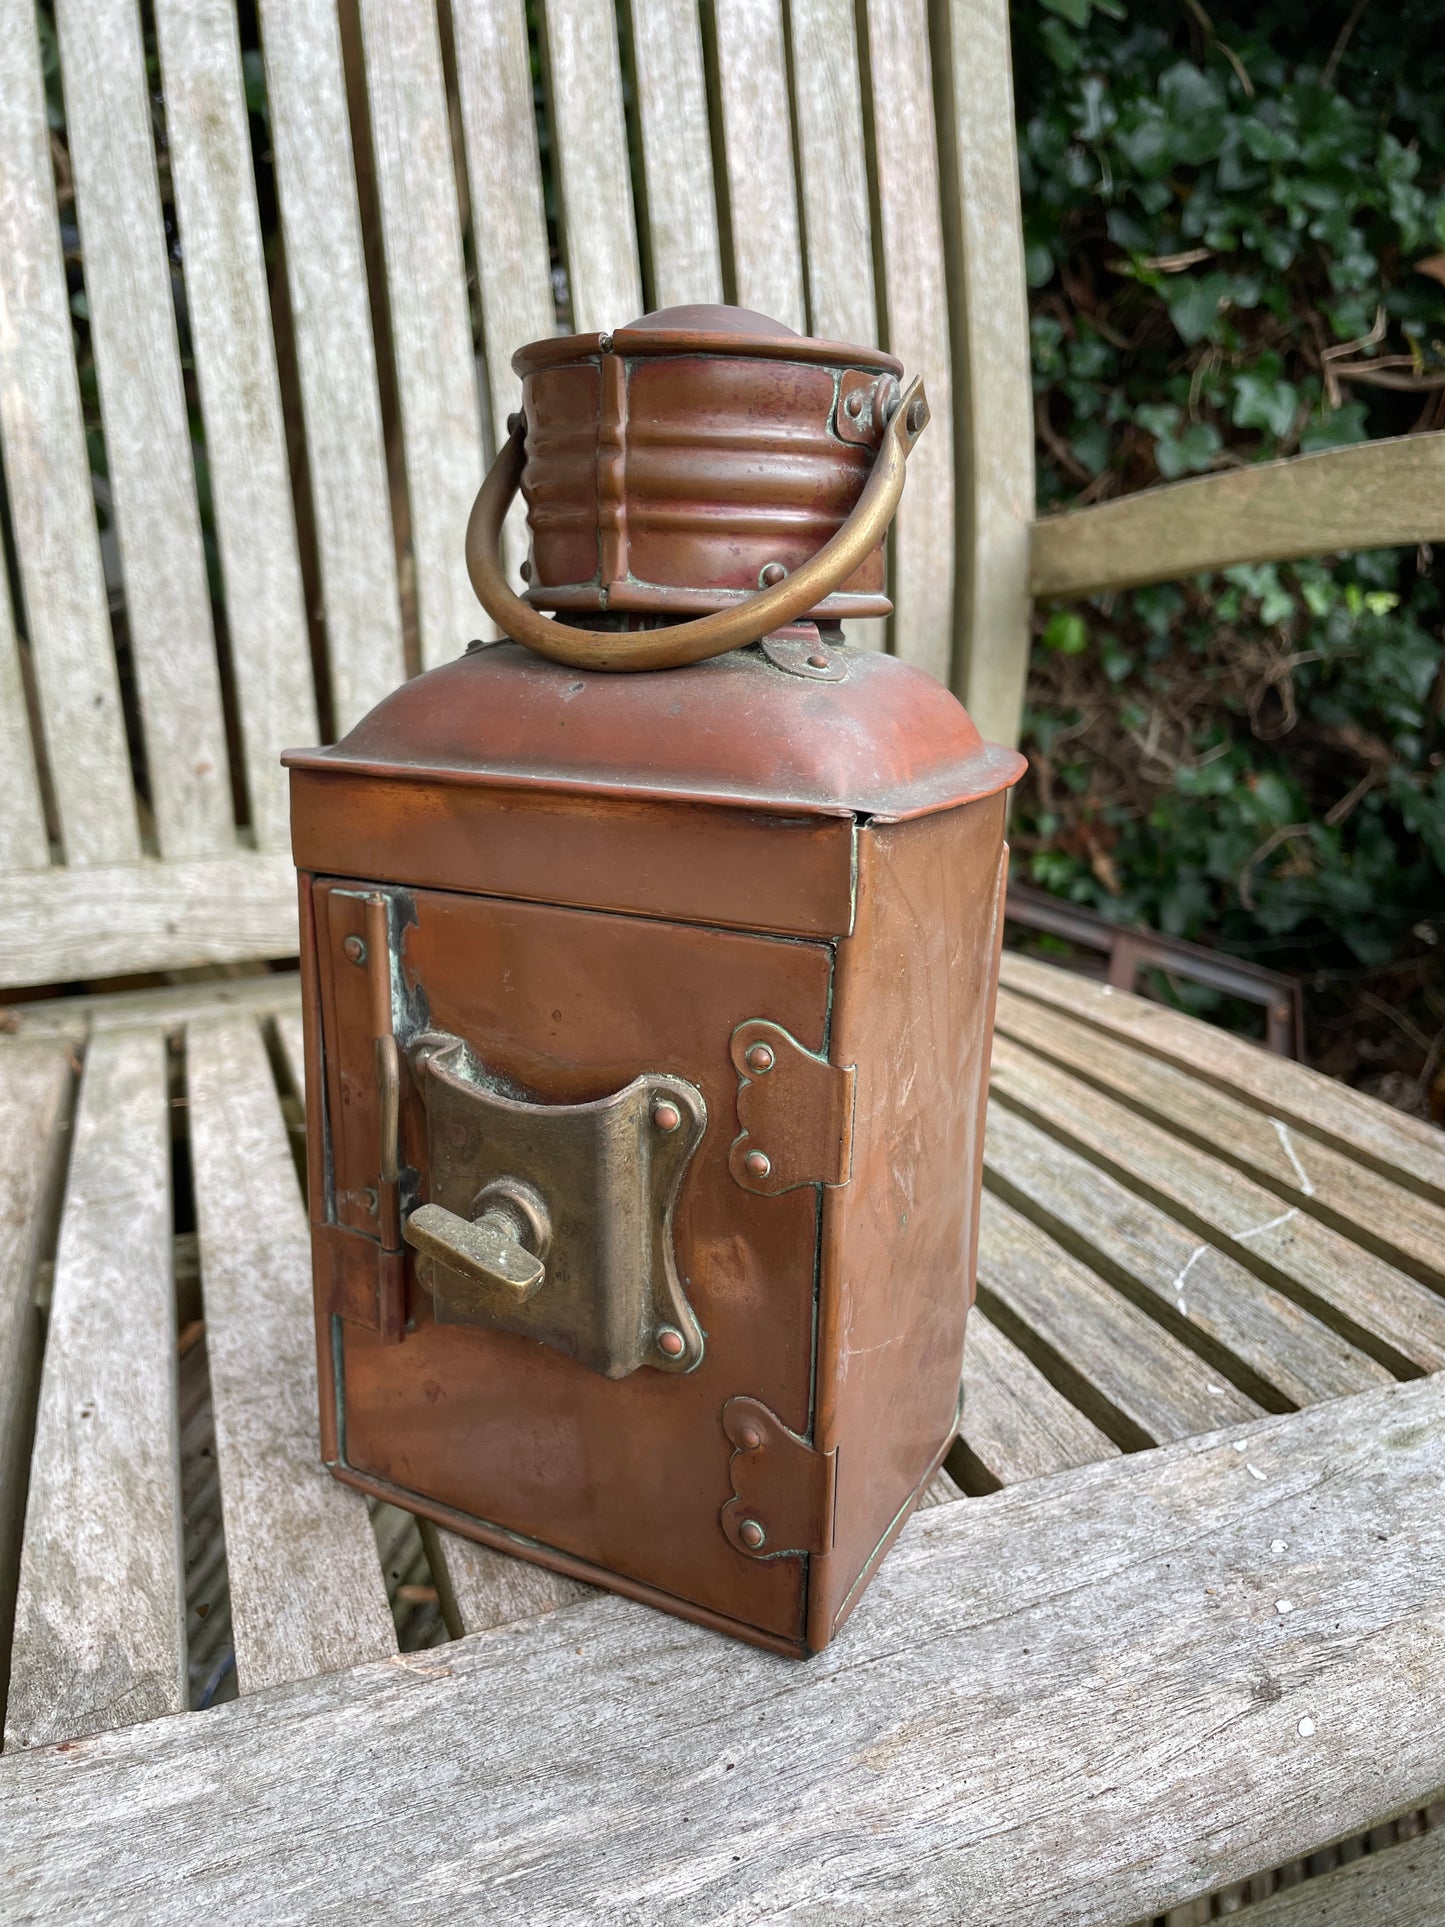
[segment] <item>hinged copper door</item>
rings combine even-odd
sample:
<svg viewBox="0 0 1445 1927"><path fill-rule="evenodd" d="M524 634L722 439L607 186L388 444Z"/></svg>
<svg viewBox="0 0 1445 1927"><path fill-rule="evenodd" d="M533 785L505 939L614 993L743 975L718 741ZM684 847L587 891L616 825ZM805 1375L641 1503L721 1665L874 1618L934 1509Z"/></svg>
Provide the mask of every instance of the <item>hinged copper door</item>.
<svg viewBox="0 0 1445 1927"><path fill-rule="evenodd" d="M811 1182L772 1196L740 1184L728 1163L739 1129L734 1037L743 1023L766 1018L806 1051L826 1055L832 946L443 892L320 883L315 892L330 1148L329 1185L340 1271L376 1264L382 1238L375 1202L383 1156L375 1083L377 1002L364 939L385 897L393 1016L401 1065L399 1183L404 1215L444 1187L429 1169L427 1108L409 1046L422 1035L460 1040L467 1065L517 1106L593 1106L647 1077L659 1077L661 1128L670 1128L668 1091L696 1090L707 1119L677 1186L670 1233L682 1308L656 1331L675 1335L691 1312L701 1342L682 1356L608 1354L589 1365L530 1332L439 1321L412 1259L405 1264L405 1327L397 1343L365 1315L337 1318L342 1459L356 1473L790 1641L803 1635L808 1554L795 1549L749 1556L728 1540L721 1518L736 1496L723 1408L739 1396L757 1401L801 1441L811 1438L820 1188ZM373 1283L350 1281L335 1302L364 1307ZM450 1210L464 1215L467 1186L452 1182Z"/></svg>

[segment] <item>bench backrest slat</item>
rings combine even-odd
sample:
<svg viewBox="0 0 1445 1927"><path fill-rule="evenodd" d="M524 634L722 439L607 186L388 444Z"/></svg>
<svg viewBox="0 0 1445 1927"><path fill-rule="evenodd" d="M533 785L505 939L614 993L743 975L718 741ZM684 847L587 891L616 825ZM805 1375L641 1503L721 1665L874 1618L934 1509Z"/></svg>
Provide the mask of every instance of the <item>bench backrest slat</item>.
<svg viewBox="0 0 1445 1927"><path fill-rule="evenodd" d="M278 761L283 748L315 737L318 716L235 16L230 0L156 0L155 15L164 83L168 140L185 268L187 302L203 415L252 831L259 850L289 848L287 789Z"/></svg>
<svg viewBox="0 0 1445 1927"><path fill-rule="evenodd" d="M518 388L509 363L516 347L554 332L556 321L526 19L520 0L504 4L456 7L453 12L454 45L480 309L484 363L484 415L489 421L492 449L505 438L507 418L517 406ZM514 582L526 552L525 513L521 502L515 503L504 528L503 557ZM476 611L481 633L492 634L490 619Z"/></svg>
<svg viewBox="0 0 1445 1927"><path fill-rule="evenodd" d="M144 729L146 770L157 844L163 857L219 855L234 848L235 839L217 658L157 174L139 18L131 0L60 0L56 8L92 343L105 412L107 462L115 529L124 571L127 621Z"/></svg>
<svg viewBox="0 0 1445 1927"><path fill-rule="evenodd" d="M430 668L455 656L477 629L479 611L465 569L462 535L485 465L462 252L461 227L449 114L436 16L430 7L362 0L361 11L371 133L402 429L422 667Z"/></svg>
<svg viewBox="0 0 1445 1927"><path fill-rule="evenodd" d="M262 0L261 17L268 55L268 100L278 193L288 234L298 239L285 250L325 626L331 721L342 735L405 676L405 659L375 353L339 27L333 0Z"/></svg>
<svg viewBox="0 0 1445 1927"><path fill-rule="evenodd" d="M49 866L49 848L26 710L24 685L7 572L0 567L0 874L44 870Z"/></svg>
<svg viewBox="0 0 1445 1927"><path fill-rule="evenodd" d="M0 436L23 602L21 622L28 638L64 856L71 866L127 862L140 856L140 841L92 496L56 207L34 11L28 0L0 0L0 395ZM22 845L33 845L33 825L18 832Z"/></svg>
<svg viewBox="0 0 1445 1927"><path fill-rule="evenodd" d="M707 105L705 68L695 0L633 0L631 49L640 123L653 303L658 309L689 303L714 303L723 300L722 264Z"/></svg>
<svg viewBox="0 0 1445 1927"><path fill-rule="evenodd" d="M715 0L714 15L730 241L737 301L801 333L808 330L790 127L785 48L780 0Z"/></svg>
<svg viewBox="0 0 1445 1927"><path fill-rule="evenodd" d="M644 308L623 109L615 11L611 0L549 0L541 11L546 82L557 169L556 184L571 302L571 325L580 332L609 329L637 316Z"/></svg>
<svg viewBox="0 0 1445 1927"><path fill-rule="evenodd" d="M878 318L869 191L855 12L849 0L794 0L789 10L797 118L806 135L799 143L799 182L806 238L810 324L821 338L877 345Z"/></svg>
<svg viewBox="0 0 1445 1927"><path fill-rule="evenodd" d="M74 335L62 252L36 16L26 0L0 0L0 449L15 573L0 595L0 873L29 877L0 942L0 985L292 954L297 943L280 750L347 729L407 672L443 661L490 628L466 579L463 538L472 499L519 397L511 353L554 329L610 330L650 308L733 299L805 332L887 346L927 382L935 421L919 447L889 560L894 617L850 626L855 645L891 649L952 682L994 736L1015 733L1026 635L1026 528L1032 511L1027 347L1003 0L651 0L358 0L258 0L265 105L242 58L236 0L153 0L159 75L147 74L141 0L58 0L63 143L71 160L109 478L92 489ZM264 254L258 178L269 195L273 172L283 244ZM519 504L503 539L514 580L526 546ZM108 486L119 539L98 538L95 504Z"/></svg>
<svg viewBox="0 0 1445 1927"><path fill-rule="evenodd" d="M952 111L939 120L956 391L956 466L960 481L953 681L986 734L1015 738L1023 708L1030 627L1030 533L1035 511L1034 425L1029 313L1022 261L1022 219L1016 154L1007 8L994 0L954 0L942 13L943 45L936 50Z"/></svg>
<svg viewBox="0 0 1445 1927"><path fill-rule="evenodd" d="M873 127L880 216L887 346L904 361L906 373L925 376L932 412L931 425L909 461L909 480L894 532L892 646L895 653L948 681L952 656L955 494L950 347L926 0L869 0L868 55L874 104Z"/></svg>

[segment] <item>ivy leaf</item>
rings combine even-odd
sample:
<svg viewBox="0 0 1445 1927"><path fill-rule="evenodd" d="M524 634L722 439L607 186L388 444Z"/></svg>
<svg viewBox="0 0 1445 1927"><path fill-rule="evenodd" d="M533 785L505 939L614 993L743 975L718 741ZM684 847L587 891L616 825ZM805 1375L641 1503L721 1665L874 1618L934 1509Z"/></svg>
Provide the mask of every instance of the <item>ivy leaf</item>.
<svg viewBox="0 0 1445 1927"><path fill-rule="evenodd" d="M1268 125L1261 119L1252 116L1241 119L1238 124L1239 137L1250 154L1258 161L1281 162L1296 158L1299 151L1298 143L1288 129Z"/></svg>
<svg viewBox="0 0 1445 1927"><path fill-rule="evenodd" d="M1079 67L1082 58L1078 44L1062 21L1056 18L1051 18L1041 23L1040 38L1050 59L1061 72L1072 73Z"/></svg>
<svg viewBox="0 0 1445 1927"><path fill-rule="evenodd" d="M1042 640L1046 648L1065 655L1079 655L1087 649L1089 640L1087 624L1078 611L1061 609L1053 612L1043 629Z"/></svg>
<svg viewBox="0 0 1445 1927"><path fill-rule="evenodd" d="M1182 123L1196 121L1201 117L1222 112L1226 104L1223 88L1212 74L1202 70L1189 61L1179 61L1167 69L1160 77L1158 84L1159 96L1171 118Z"/></svg>
<svg viewBox="0 0 1445 1927"><path fill-rule="evenodd" d="M1101 660L1108 680L1112 683L1117 683L1125 679L1134 668L1134 657L1122 647L1118 638L1112 634L1106 634L1101 640Z"/></svg>
<svg viewBox="0 0 1445 1927"><path fill-rule="evenodd" d="M1321 421L1311 423L1301 436L1300 449L1303 454L1331 448L1352 445L1369 439L1365 418L1365 405L1360 402L1350 402L1334 410Z"/></svg>
<svg viewBox="0 0 1445 1927"><path fill-rule="evenodd" d="M1180 431L1181 411L1175 404L1144 405L1135 410L1135 420L1155 436L1155 459L1160 475L1167 481L1208 469L1222 445L1218 429L1210 422L1195 422Z"/></svg>
<svg viewBox="0 0 1445 1927"><path fill-rule="evenodd" d="M1098 475L1109 466L1112 439L1106 423L1096 422L1088 424L1069 439L1070 452L1091 475Z"/></svg>
<svg viewBox="0 0 1445 1927"><path fill-rule="evenodd" d="M1092 7L1092 0L1041 0L1047 10L1061 17L1077 28L1082 28L1088 25Z"/></svg>
<svg viewBox="0 0 1445 1927"><path fill-rule="evenodd" d="M1271 379L1266 374L1245 370L1235 377L1232 419L1238 427L1266 429L1277 437L1285 435L1292 428L1299 405L1298 390L1284 379Z"/></svg>
<svg viewBox="0 0 1445 1927"><path fill-rule="evenodd" d="M1145 181L1161 181L1174 165L1174 149L1171 126L1153 102L1143 103L1142 110L1129 126L1117 128L1114 143L1128 167ZM1172 197L1166 189L1161 205L1166 205Z"/></svg>
<svg viewBox="0 0 1445 1927"><path fill-rule="evenodd" d="M1164 281L1161 292L1176 330L1187 345L1193 345L1212 333L1232 295L1233 284L1230 276L1217 272L1200 276L1180 275Z"/></svg>
<svg viewBox="0 0 1445 1927"><path fill-rule="evenodd" d="M1026 279L1030 288L1044 287L1054 276L1054 261L1050 249L1042 243L1033 242L1026 245L1025 252Z"/></svg>

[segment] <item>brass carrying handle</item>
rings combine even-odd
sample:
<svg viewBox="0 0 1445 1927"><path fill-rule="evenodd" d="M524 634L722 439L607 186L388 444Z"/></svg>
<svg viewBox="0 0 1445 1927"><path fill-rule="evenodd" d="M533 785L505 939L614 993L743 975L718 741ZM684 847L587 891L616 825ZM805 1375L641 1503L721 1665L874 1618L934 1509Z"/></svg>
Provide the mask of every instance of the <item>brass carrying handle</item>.
<svg viewBox="0 0 1445 1927"><path fill-rule="evenodd" d="M568 626L535 609L510 589L499 558L499 539L503 520L520 483L525 461L525 425L519 422L500 451L471 509L466 539L467 568L478 599L506 635L544 657L570 667L604 671L625 671L673 668L698 662L750 644L796 620L850 577L874 549L892 520L902 491L907 458L928 421L930 412L921 378L913 381L886 425L875 461L856 504L842 526L809 560L777 584L752 593L728 609L659 629L629 632L601 631Z"/></svg>

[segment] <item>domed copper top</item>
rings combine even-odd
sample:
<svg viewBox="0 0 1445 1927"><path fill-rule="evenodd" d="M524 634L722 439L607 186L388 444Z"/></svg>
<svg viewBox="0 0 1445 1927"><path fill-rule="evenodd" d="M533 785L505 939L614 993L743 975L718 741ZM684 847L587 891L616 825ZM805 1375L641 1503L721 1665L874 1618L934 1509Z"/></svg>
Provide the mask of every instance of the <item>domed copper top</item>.
<svg viewBox="0 0 1445 1927"><path fill-rule="evenodd" d="M919 816L997 792L1015 782L1025 766L1018 753L985 743L958 700L926 673L885 655L843 652L848 672L842 681L817 681L779 669L758 649L736 652L685 668L630 675L583 674L551 663L511 643L477 649L398 688L330 750L289 753L291 767L345 770L426 781L615 793L758 808L790 814L857 815L889 821Z"/></svg>
<svg viewBox="0 0 1445 1927"><path fill-rule="evenodd" d="M649 313L610 333L589 333L550 338L520 347L511 359L514 372L522 378L541 369L609 352L627 357L702 354L747 356L883 371L902 376L903 363L881 350L802 336L780 322L757 312L727 305L683 305Z"/></svg>

